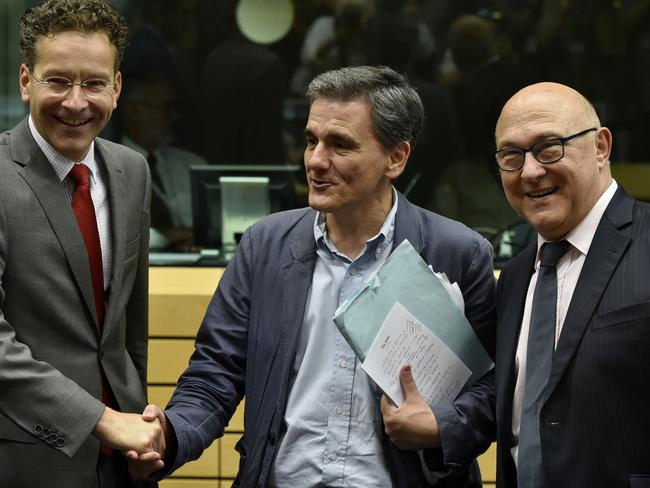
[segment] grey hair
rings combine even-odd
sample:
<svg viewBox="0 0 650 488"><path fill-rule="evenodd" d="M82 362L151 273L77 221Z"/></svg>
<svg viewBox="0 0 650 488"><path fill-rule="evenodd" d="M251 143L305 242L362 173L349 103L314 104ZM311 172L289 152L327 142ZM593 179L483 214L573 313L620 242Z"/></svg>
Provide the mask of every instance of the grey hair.
<svg viewBox="0 0 650 488"><path fill-rule="evenodd" d="M346 101L364 99L369 103L371 113L373 128L384 150L390 151L403 141L409 142L413 148L422 129L425 116L423 104L415 89L410 85L406 77L390 68L382 66L358 66L356 67L347 67L322 73L312 80L307 90L307 95L310 105L318 98L322 98Z"/></svg>

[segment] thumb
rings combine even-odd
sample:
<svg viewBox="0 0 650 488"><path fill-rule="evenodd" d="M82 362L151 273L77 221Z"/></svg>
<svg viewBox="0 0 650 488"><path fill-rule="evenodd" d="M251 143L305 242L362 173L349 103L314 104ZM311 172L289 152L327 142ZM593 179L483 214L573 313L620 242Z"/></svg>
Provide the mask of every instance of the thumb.
<svg viewBox="0 0 650 488"><path fill-rule="evenodd" d="M161 410L157 406L153 404L148 404L145 408L142 414L144 420L151 422L158 418L159 419L163 415Z"/></svg>
<svg viewBox="0 0 650 488"><path fill-rule="evenodd" d="M419 391L412 373L411 365L404 365L400 371L400 382L404 395L406 402L409 398L416 397L420 397Z"/></svg>

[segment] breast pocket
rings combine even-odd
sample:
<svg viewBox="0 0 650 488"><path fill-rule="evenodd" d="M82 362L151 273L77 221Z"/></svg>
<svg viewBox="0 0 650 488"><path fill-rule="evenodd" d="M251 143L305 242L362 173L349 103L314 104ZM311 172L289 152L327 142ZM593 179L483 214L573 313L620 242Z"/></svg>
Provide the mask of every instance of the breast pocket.
<svg viewBox="0 0 650 488"><path fill-rule="evenodd" d="M595 316L593 320L592 327L594 330L615 327L645 324L650 324L650 302L644 302L627 306Z"/></svg>

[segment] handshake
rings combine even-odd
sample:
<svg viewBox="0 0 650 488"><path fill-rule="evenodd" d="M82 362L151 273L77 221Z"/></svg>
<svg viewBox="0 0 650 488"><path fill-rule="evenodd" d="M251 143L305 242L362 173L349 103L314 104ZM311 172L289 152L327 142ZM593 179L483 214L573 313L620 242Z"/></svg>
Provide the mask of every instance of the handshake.
<svg viewBox="0 0 650 488"><path fill-rule="evenodd" d="M121 451L127 459L129 466L129 471L133 479L146 479L153 473L163 468L165 455L175 443L175 438L164 414L156 405L150 404L144 410L142 414L125 413L119 412L107 407L96 425L93 433L101 442L114 449Z"/></svg>

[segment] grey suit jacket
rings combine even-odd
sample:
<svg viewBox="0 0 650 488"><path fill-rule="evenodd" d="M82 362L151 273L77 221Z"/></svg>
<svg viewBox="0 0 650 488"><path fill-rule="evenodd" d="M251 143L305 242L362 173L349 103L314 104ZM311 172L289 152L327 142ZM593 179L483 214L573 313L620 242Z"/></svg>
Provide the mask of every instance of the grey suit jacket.
<svg viewBox="0 0 650 488"><path fill-rule="evenodd" d="M588 487L593 488L650 488L650 206L633 200L619 188L607 208L599 224L573 295L554 356L540 421L543 466L549 487L558 488ZM503 270L498 282L497 303L498 317L496 366L498 438L497 485L502 488L517 487L515 466L511 456L512 436L511 418L513 393L516 379L514 361L528 284L533 271L536 246L531 245L511 261Z"/></svg>
<svg viewBox="0 0 650 488"><path fill-rule="evenodd" d="M190 365L181 378L166 413L175 430L178 441L178 453L168 464L173 469L196 457L216 438L220 436L242 397L246 395L245 432L237 447L240 454L240 465L237 486L250 487L265 485L282 430L293 363L317 255L313 231L315 212L310 209L300 209L273 215L257 223L244 233L235 257L225 271L199 331ZM435 270L446 273L450 280L458 283L464 295L467 317L479 335L489 346L494 324L494 282L490 244L463 225L414 206L400 194L396 218L394 244L398 244L406 238ZM493 379L488 376L460 395L456 401L433 406L442 432L442 449L431 450L426 458L439 470L443 465L453 470L453 474L440 482L439 486L481 486L473 458L488 447L493 437ZM398 450L384 435L384 455L396 487L427 486L416 452Z"/></svg>
<svg viewBox="0 0 650 488"><path fill-rule="evenodd" d="M148 215L150 183L146 161L133 151L101 139L95 141L96 159L107 181L111 216L113 264L104 325L101 332L96 322L94 300L86 250L66 192L50 164L34 140L25 119L12 130L0 135L0 485L4 488L44 487L95 487L99 442L90 434L105 408L100 400L101 372L103 368L120 409L140 413L146 404L148 246Z"/></svg>

